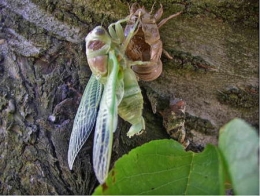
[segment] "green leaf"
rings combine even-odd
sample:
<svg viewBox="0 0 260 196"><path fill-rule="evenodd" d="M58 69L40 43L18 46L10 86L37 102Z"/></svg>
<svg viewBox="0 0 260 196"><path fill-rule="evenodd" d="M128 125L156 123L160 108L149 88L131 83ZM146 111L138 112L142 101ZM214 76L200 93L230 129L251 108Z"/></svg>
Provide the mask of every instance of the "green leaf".
<svg viewBox="0 0 260 196"><path fill-rule="evenodd" d="M95 190L94 195L101 194L144 194L148 195L165 194L224 194L224 182L222 172L222 164L217 147L210 145L208 145L202 153L186 152L180 144L173 140L157 140L145 144L140 147L133 149L129 154L125 155L116 162L114 167L110 172L106 182Z"/></svg>
<svg viewBox="0 0 260 196"><path fill-rule="evenodd" d="M224 158L225 163L235 193L242 195L250 195L259 194L259 171L258 162L259 142L259 138L256 131L249 125L241 119L236 118L221 128L220 133L219 143L219 147Z"/></svg>

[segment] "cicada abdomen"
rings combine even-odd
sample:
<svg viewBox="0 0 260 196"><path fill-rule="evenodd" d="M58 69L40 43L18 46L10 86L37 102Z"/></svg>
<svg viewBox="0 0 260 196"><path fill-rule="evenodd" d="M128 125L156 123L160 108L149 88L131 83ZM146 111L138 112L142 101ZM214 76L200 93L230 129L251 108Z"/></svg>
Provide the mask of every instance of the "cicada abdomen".
<svg viewBox="0 0 260 196"><path fill-rule="evenodd" d="M136 79L135 73L129 67L124 70L124 95L122 100L120 104L119 103L118 112L120 117L132 124L132 125L130 129L127 134L128 137L132 137L133 135L138 134L143 130L145 129L145 124L144 120L142 116L143 104L143 96L142 98L141 90Z"/></svg>

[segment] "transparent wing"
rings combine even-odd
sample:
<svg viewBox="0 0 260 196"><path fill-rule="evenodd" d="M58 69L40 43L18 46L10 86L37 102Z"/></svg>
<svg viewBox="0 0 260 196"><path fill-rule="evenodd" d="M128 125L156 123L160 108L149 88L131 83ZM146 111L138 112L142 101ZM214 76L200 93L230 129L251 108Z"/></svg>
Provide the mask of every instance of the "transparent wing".
<svg viewBox="0 0 260 196"><path fill-rule="evenodd" d="M93 165L96 176L101 185L103 184L107 176L109 170L109 166L111 155L112 150L113 132L115 131L117 124L117 107L116 88L118 79L118 75L119 65L113 50L111 51L109 53L109 66L111 71L106 84L105 83L104 92L101 101L96 124L94 140L93 157Z"/></svg>
<svg viewBox="0 0 260 196"><path fill-rule="evenodd" d="M118 108L118 106L121 102L124 96L124 83L123 76L124 78L123 73L123 72L119 73L118 76L116 86L116 94L117 106Z"/></svg>
<svg viewBox="0 0 260 196"><path fill-rule="evenodd" d="M83 94L77 113L75 117L72 131L70 139L68 154L68 160L69 168L72 169L74 161L78 153L88 138L92 130L95 123L97 114L97 110L99 105L102 94L103 87L95 77L92 73L92 75L88 83Z"/></svg>

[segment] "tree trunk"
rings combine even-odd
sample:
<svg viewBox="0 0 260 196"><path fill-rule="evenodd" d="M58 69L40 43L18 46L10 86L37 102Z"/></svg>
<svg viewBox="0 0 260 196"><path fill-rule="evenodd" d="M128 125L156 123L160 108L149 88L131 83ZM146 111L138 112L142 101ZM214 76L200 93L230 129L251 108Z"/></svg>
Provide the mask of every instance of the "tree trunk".
<svg viewBox="0 0 260 196"><path fill-rule="evenodd" d="M128 15L129 11L127 1L112 1L48 0L44 1L30 0L1 0L0 5L1 14L0 55L0 169L0 189L2 194L91 194L98 184L92 168L92 159L93 133L77 156L72 172L68 169L67 154L69 140L74 118L84 89L91 74L86 59L85 53L84 38L91 29L100 24L106 27L111 23ZM175 1L167 1L161 0L164 10L163 18L181 10L185 10L183 14L167 22L160 30L164 47L174 59L170 60L163 55L162 59L164 66L163 74L156 80L151 82L139 82L145 100L143 115L146 122L146 129L143 134L130 139L126 137L126 133L130 126L120 118L114 141L112 163L121 156L133 148L149 141L169 137L163 125L164 113L169 107L169 100L173 97L182 98L187 103L185 123L186 136L190 143L188 149L199 150L207 143L217 144L218 130L222 125L235 117L240 117L258 128L258 50L258 1L234 1L230 0L220 1L187 1L183 0ZM151 8L153 2L147 1L142 1L147 10ZM157 2L154 9L160 7Z"/></svg>

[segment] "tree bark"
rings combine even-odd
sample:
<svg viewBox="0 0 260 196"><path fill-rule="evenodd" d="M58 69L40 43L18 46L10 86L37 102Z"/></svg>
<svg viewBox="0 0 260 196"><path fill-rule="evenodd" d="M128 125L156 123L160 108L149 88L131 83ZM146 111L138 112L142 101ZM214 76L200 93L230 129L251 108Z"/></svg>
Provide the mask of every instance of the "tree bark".
<svg viewBox="0 0 260 196"><path fill-rule="evenodd" d="M96 26L101 24L106 27L111 23L123 18L129 14L129 8L126 1L90 1L70 0L65 1L49 0L44 1L28 0L19 1L15 0L1 0L0 5L1 14L0 55L0 169L0 189L2 194L91 194L98 184L92 168L92 159L93 133L77 156L72 172L68 169L67 154L69 140L74 118L84 89L91 74L86 59L85 52L84 39L88 32ZM184 13L166 23L160 30L164 47L174 59L170 60L163 55L162 59L164 66L163 74L156 80L151 82L139 82L145 100L143 115L146 122L146 129L143 134L130 139L126 137L126 133L130 126L120 118L114 141L112 163L122 155L135 147L152 140L164 138L169 138L163 126L163 112L169 108L169 101L173 96L183 99L187 104L185 123L187 140L191 141L188 149L198 151L208 143L217 144L218 130L223 124L236 117L242 118L254 126L258 128L258 73L259 56L258 39L258 11L259 5L258 1L234 1L230 0L220 1L188 1L184 0L172 1L162 1L165 18L173 13L184 10ZM153 2L147 1L142 1L147 10L151 8ZM160 5L155 4L155 10Z"/></svg>

